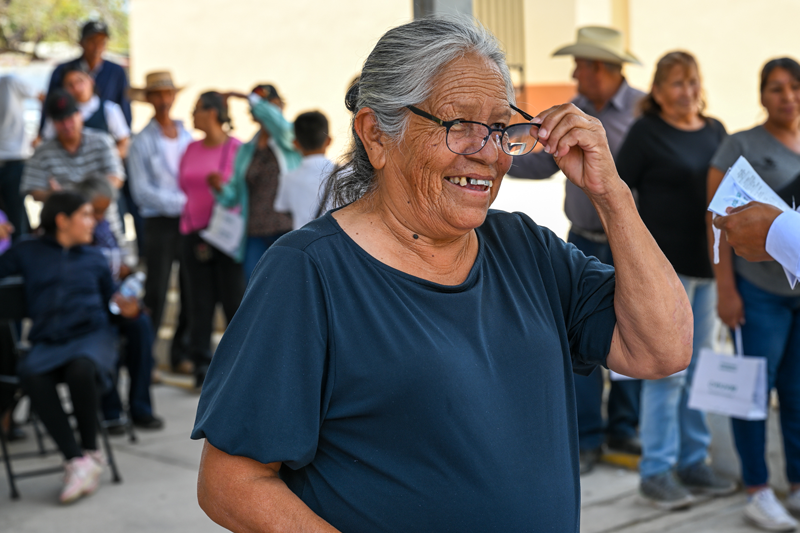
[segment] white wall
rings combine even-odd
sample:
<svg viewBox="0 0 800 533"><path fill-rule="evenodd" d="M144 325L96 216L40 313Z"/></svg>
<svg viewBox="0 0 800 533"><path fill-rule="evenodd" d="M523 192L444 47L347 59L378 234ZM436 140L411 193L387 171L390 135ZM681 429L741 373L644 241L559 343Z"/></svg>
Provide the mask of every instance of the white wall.
<svg viewBox="0 0 800 533"><path fill-rule="evenodd" d="M746 0L674 0L667 2L652 0L630 0L631 49L645 63L644 67L632 67L628 69L628 77L632 84L645 90L649 89L656 61L667 52L677 49L687 50L697 57L703 77L709 114L720 119L731 132L749 128L763 121L765 116L759 103L758 82L761 68L768 59L787 55L800 60L800 34L797 29L800 18L800 2L793 0L772 0L761 2Z"/></svg>

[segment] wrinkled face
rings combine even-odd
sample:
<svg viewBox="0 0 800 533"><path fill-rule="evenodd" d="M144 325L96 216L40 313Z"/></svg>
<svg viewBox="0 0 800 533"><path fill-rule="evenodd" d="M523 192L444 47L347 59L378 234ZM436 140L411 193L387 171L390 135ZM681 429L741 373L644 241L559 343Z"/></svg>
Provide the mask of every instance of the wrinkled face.
<svg viewBox="0 0 800 533"><path fill-rule="evenodd" d="M53 123L57 138L63 143L68 143L76 140L80 137L83 125L83 119L80 112L75 112L74 114L58 121L53 121Z"/></svg>
<svg viewBox="0 0 800 533"><path fill-rule="evenodd" d="M768 76L764 89L761 94L761 103L766 109L770 120L785 125L793 124L800 116L800 80L795 79L787 70L779 67L773 69Z"/></svg>
<svg viewBox="0 0 800 533"><path fill-rule="evenodd" d="M417 223L421 223L432 237L448 237L462 235L482 224L488 209L497 196L502 178L510 167L513 158L503 152L494 135L479 152L471 155L456 155L446 146L446 128L422 117L410 114L407 132L399 144L390 148L387 163L380 177L380 186L385 188L392 202L405 202L405 207ZM481 122L494 127L508 126L513 113L509 105L504 82L499 68L491 60L475 55L468 55L446 66L434 82L432 95L423 103L412 103L417 107L445 121L460 119ZM467 180L479 180L481 184L469 184Z"/></svg>
<svg viewBox="0 0 800 533"><path fill-rule="evenodd" d="M94 217L92 204L86 203L68 217L65 213L59 213L56 217L56 223L59 236L71 246L90 244L93 240L93 233L96 222Z"/></svg>
<svg viewBox="0 0 800 533"><path fill-rule="evenodd" d="M80 44L84 51L84 56L89 63L94 64L100 60L106 48L108 37L102 34L94 34L82 40Z"/></svg>
<svg viewBox="0 0 800 533"><path fill-rule="evenodd" d="M94 81L90 76L85 73L77 71L69 71L64 77L62 84L64 89L72 95L78 103L83 103L88 102L94 92Z"/></svg>
<svg viewBox="0 0 800 533"><path fill-rule="evenodd" d="M661 83L653 87L653 95L657 103L661 106L664 113L673 116L697 116L700 108L701 84L696 67L685 67L681 65L675 65Z"/></svg>
<svg viewBox="0 0 800 533"><path fill-rule="evenodd" d="M164 89L162 90L156 90L147 92L146 97L147 101L154 107L156 114L163 114L168 115L174 102L176 94L176 91L172 89Z"/></svg>

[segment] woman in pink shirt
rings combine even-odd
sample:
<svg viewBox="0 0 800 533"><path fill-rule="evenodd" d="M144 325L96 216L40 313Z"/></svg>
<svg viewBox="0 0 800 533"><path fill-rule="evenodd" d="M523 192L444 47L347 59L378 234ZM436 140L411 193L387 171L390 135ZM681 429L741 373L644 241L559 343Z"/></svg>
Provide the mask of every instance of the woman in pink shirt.
<svg viewBox="0 0 800 533"><path fill-rule="evenodd" d="M194 128L205 133L204 139L189 144L181 160L179 171L179 184L187 198L180 221L180 230L183 235L182 266L183 286L186 287L190 329L189 354L194 364L196 386L201 387L211 358L210 343L214 311L217 302L221 303L228 321L238 309L244 290L245 284L241 265L229 256L203 240L198 232L208 227L214 204L214 199L207 184L210 175L218 174L223 182L227 182L232 172L233 164L240 141L228 135L230 121L226 100L217 92L206 92L200 96L193 113Z"/></svg>

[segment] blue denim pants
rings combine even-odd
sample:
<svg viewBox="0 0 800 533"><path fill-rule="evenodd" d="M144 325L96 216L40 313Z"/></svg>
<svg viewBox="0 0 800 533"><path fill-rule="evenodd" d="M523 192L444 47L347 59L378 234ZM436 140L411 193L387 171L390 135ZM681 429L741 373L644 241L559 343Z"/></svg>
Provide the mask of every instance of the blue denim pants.
<svg viewBox="0 0 800 533"><path fill-rule="evenodd" d="M743 302L746 323L741 326L743 350L744 355L765 357L767 361L768 391L776 387L780 402L780 417L788 481L793 484L800 483L800 296L779 296L763 290L737 275L737 286ZM766 484L769 476L766 459L766 421L750 421L731 419L735 444L740 458L744 486L756 486Z"/></svg>
<svg viewBox="0 0 800 533"><path fill-rule="evenodd" d="M642 479L665 472L675 467L682 468L705 460L711 439L704 413L688 408L688 397L694 371L701 348L712 348L715 325L717 297L715 280L685 276L678 274L687 293L694 316L694 327L693 350L691 362L685 374L654 380L643 380L642 386L640 422L640 435L643 450L640 465L640 474Z"/></svg>
<svg viewBox="0 0 800 533"><path fill-rule="evenodd" d="M574 374L579 438L579 449L583 451L597 449L603 444L606 435L619 438L631 438L636 436L639 417L640 380L612 381L607 408L608 424L604 423L602 411L602 399L604 384L603 370L598 367L588 376ZM614 265L610 247L607 243L597 243L569 231L568 242L573 244L587 256L593 256L605 264Z"/></svg>

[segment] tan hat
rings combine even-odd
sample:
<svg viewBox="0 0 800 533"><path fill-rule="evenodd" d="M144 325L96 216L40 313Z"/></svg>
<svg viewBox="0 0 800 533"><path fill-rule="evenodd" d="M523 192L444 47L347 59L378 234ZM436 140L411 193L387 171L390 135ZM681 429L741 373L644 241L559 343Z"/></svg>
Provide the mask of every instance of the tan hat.
<svg viewBox="0 0 800 533"><path fill-rule="evenodd" d="M578 28L576 43L562 47L554 52L553 56L571 55L578 58L603 61L618 64L629 62L641 65L640 61L624 48L623 35L620 31L612 28L593 26Z"/></svg>
<svg viewBox="0 0 800 533"><path fill-rule="evenodd" d="M161 90L166 90L171 89L179 92L183 87L176 87L174 83L170 72L166 71L159 71L146 74L145 87L141 88L130 87L129 92L129 98L133 100L145 102L147 92Z"/></svg>

